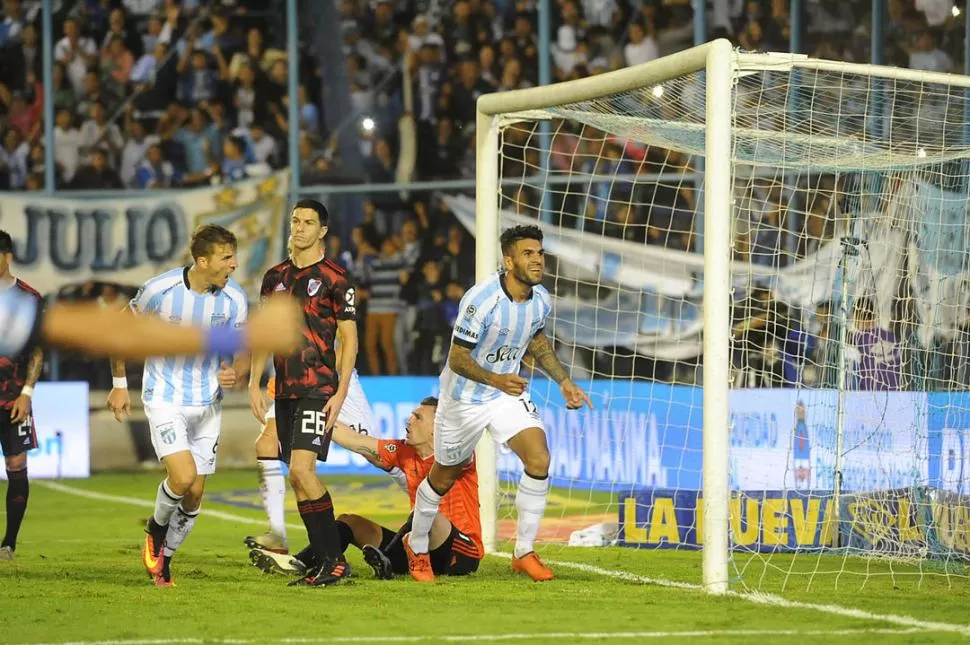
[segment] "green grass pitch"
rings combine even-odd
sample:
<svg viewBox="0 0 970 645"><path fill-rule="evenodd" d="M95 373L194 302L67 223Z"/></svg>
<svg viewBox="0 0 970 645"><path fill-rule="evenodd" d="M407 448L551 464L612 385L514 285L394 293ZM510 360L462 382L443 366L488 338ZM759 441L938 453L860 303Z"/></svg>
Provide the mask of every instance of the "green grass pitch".
<svg viewBox="0 0 970 645"><path fill-rule="evenodd" d="M173 645L177 643L350 643L491 642L574 643L591 642L818 643L844 642L917 643L963 641L970 636L968 578L925 574L891 563L818 556L737 557L735 563L748 586L773 595L712 597L694 588L680 588L670 583L699 583L701 554L612 548L571 548L548 542L540 550L559 576L553 583L536 584L511 572L507 556L488 556L478 574L466 579L442 579L429 586L407 580L375 581L354 548L349 555L356 574L352 584L327 589L287 588L285 578L264 575L249 565L242 537L264 530L254 472L229 470L212 477L198 524L173 561L175 588L153 588L140 565L139 546L160 475L156 473L97 475L86 481L34 482L15 562L0 562L0 643L72 643L91 645ZM406 514L406 498L384 479L354 481L339 477L332 484L337 512L358 512L394 527ZM604 497L578 499L556 490L548 514L547 530L554 533L571 511L591 516L615 513ZM304 531L292 528L291 546L302 547ZM300 524L289 498L288 523ZM96 499L77 495L78 491L101 496Z"/></svg>

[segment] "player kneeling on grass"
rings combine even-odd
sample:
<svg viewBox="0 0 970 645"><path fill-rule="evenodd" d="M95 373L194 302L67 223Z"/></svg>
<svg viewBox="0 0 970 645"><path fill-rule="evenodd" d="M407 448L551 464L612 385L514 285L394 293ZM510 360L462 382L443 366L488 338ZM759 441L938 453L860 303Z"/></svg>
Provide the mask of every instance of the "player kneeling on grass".
<svg viewBox="0 0 970 645"><path fill-rule="evenodd" d="M466 575L477 571L484 550L481 538L477 472L474 459L467 465L448 494L444 497L430 532L430 559L435 575ZM434 421L438 400L428 396L409 416L405 440L380 440L359 433L338 422L331 438L336 444L363 456L380 469L399 468L407 477L410 501L413 508L417 487L426 476L434 462ZM345 514L336 518L343 550L351 544L361 549L365 560L373 568L377 578L388 579L408 572L408 560L401 537L411 530L410 519L397 532L359 515ZM309 547L294 557L255 548L249 553L253 564L265 572L301 574L315 565L313 552Z"/></svg>

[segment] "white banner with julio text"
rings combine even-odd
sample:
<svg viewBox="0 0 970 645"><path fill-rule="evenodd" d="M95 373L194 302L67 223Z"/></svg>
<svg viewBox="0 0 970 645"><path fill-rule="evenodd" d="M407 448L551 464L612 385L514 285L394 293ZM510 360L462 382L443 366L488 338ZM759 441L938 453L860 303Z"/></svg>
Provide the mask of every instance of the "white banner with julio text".
<svg viewBox="0 0 970 645"><path fill-rule="evenodd" d="M234 184L187 191L178 191L97 199L12 195L4 198L0 207L0 228L10 233L14 241L14 273L45 295L68 285L94 280L137 286L159 273L189 262L188 242L194 228L204 224L216 224L232 229L239 241L239 267L234 277L251 294L257 294L264 272L279 261L282 253L288 177L286 172Z"/></svg>

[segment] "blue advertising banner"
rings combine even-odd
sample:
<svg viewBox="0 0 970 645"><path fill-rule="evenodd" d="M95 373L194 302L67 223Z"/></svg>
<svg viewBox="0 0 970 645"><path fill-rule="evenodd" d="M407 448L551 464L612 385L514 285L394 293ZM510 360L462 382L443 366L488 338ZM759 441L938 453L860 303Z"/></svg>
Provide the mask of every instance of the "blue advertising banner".
<svg viewBox="0 0 970 645"><path fill-rule="evenodd" d="M554 486L614 491L662 488L694 491L702 489L702 389L638 381L596 381L584 383L595 409L566 410L557 386L541 378L530 383L531 397L541 411L552 457L551 474ZM843 408L843 487L847 493L931 485L961 494L964 471L970 476L970 395L893 392L846 392ZM730 469L732 490L831 490L833 483L838 405L835 391L737 390L730 392ZM383 438L401 438L410 412L425 396L437 394L437 377L361 377L362 385L372 406L375 424L371 434ZM362 459L334 446L327 464L321 464L321 473L370 474L377 472ZM521 472L520 462L507 448L498 447L498 470L503 478L516 478ZM944 442L947 447L946 469L940 466Z"/></svg>
<svg viewBox="0 0 970 645"><path fill-rule="evenodd" d="M32 478L88 477L90 473L90 440L88 384L84 382L41 382L36 385L32 398L32 407L39 448L28 453L28 470ZM5 471L0 468L0 479L6 479Z"/></svg>

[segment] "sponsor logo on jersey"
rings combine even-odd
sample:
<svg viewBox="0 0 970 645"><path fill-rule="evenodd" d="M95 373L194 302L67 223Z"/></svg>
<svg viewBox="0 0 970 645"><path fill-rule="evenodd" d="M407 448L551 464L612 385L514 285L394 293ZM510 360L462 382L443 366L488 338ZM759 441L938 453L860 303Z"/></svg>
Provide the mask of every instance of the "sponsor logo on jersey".
<svg viewBox="0 0 970 645"><path fill-rule="evenodd" d="M507 328L503 328L498 331L498 335L508 335L510 332L511 331Z"/></svg>
<svg viewBox="0 0 970 645"><path fill-rule="evenodd" d="M309 296L315 296L318 292L323 283L320 280L311 278L308 283L308 287L307 291Z"/></svg>
<svg viewBox="0 0 970 645"><path fill-rule="evenodd" d="M522 348L513 346L505 345L495 351L490 353L485 356L486 361L493 364L502 362L515 361L520 359L522 352Z"/></svg>
<svg viewBox="0 0 970 645"><path fill-rule="evenodd" d="M277 284L273 291L276 292L282 292L286 291L286 286L282 283L278 283L280 284Z"/></svg>
<svg viewBox="0 0 970 645"><path fill-rule="evenodd" d="M477 340L479 339L479 335L472 331L458 325L455 330L459 333L464 335L472 339Z"/></svg>

